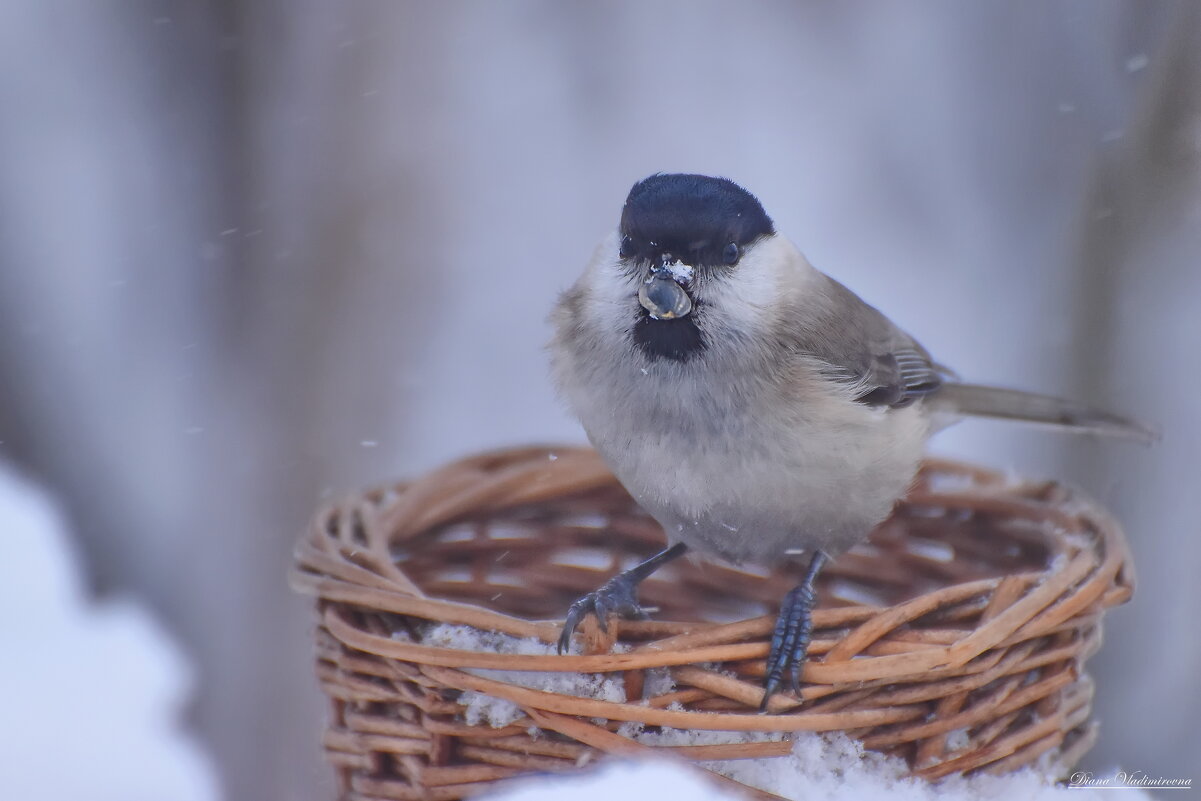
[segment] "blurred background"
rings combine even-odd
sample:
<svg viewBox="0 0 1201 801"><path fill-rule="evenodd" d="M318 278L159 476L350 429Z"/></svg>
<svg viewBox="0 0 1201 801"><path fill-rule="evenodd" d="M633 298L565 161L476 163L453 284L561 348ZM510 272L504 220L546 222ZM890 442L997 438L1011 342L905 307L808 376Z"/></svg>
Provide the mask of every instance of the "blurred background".
<svg viewBox="0 0 1201 801"><path fill-rule="evenodd" d="M545 315L612 226L631 183L657 170L726 175L749 188L812 261L888 313L965 378L1058 393L1138 416L1162 427L1164 442L1151 449L975 421L936 438L934 452L1081 485L1115 512L1127 529L1141 580L1133 602L1108 616L1106 646L1092 662L1102 737L1089 762L1178 777L1201 766L1201 636L1201 482L1198 478L1201 302L1201 5L1193 2L646 2L206 2L15 0L0 8L0 459L50 491L66 511L92 595L144 602L192 660L197 682L186 720L215 761L228 799L329 799L333 782L318 749L325 707L312 679L309 603L286 587L291 548L317 505L332 492L409 476L471 451L509 444L584 439L548 385Z"/></svg>

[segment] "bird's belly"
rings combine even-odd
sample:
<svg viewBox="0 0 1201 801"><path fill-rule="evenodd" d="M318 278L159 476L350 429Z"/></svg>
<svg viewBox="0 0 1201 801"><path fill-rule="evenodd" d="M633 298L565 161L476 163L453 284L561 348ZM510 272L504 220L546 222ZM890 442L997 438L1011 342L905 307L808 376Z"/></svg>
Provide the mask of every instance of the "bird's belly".
<svg viewBox="0 0 1201 801"><path fill-rule="evenodd" d="M927 435L925 417L913 407L885 412L866 408L852 409L834 430L818 430L792 419L775 427L757 419L747 426L725 419L721 436L682 435L671 430L623 441L617 449L593 440L633 497L663 525L669 539L731 561L769 563L817 548L836 555L867 535L911 485Z"/></svg>

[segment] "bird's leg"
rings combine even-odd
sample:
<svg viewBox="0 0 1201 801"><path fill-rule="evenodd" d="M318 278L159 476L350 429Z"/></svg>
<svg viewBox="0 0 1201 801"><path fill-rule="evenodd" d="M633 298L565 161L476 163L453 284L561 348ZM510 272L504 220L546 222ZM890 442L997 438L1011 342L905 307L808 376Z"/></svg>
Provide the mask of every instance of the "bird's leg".
<svg viewBox="0 0 1201 801"><path fill-rule="evenodd" d="M785 596L775 625L768 657L763 699L760 708L761 712L766 711L770 698L779 690L785 670L789 671L792 689L799 695L800 691L800 675L812 634L812 609L816 601L814 582L818 574L829 558L824 552L817 550L812 557L802 582Z"/></svg>
<svg viewBox="0 0 1201 801"><path fill-rule="evenodd" d="M600 628L607 633L607 619L610 614L619 614L625 617L646 617L635 598L635 591L639 583L645 579L661 566L681 556L686 550L684 543L677 543L613 578L596 590L581 597L572 604L567 614L558 644L558 650L560 654L568 650L574 630L590 611L596 615Z"/></svg>

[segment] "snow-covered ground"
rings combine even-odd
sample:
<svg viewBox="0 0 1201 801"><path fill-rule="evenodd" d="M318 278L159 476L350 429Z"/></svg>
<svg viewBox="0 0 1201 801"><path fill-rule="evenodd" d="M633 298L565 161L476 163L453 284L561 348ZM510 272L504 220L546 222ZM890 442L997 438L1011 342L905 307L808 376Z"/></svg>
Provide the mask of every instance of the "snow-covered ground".
<svg viewBox="0 0 1201 801"><path fill-rule="evenodd" d="M181 728L181 712L192 684L191 669L177 647L143 606L131 600L94 604L84 595L79 566L61 514L48 496L0 462L0 564L5 568L0 587L0 636L4 640L0 676L0 798L16 801L215 801L221 796L212 765Z"/></svg>

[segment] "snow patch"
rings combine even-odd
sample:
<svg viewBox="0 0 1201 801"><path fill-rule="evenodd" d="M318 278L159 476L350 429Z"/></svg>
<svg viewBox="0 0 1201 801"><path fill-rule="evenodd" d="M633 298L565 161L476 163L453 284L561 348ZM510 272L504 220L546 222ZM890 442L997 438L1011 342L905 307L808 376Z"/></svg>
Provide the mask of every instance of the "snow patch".
<svg viewBox="0 0 1201 801"><path fill-rule="evenodd" d="M562 776L545 779L533 779L489 797L493 801L560 801L567 798L573 801L612 801L614 797L639 798L669 798L673 801L741 801L741 797L716 787L699 772L678 763L669 761L623 762L607 763L596 771L578 775Z"/></svg>
<svg viewBox="0 0 1201 801"><path fill-rule="evenodd" d="M467 673L527 688L560 694L620 703L625 703L625 686L621 674L593 674L566 672L522 671L464 668ZM506 654L549 655L556 653L555 646L533 638L520 638L497 632L486 632L462 625L438 624L427 631L421 639L425 645L463 650ZM464 719L470 726L486 723L496 729L512 724L524 715L515 703L473 691L465 691L458 700L464 707ZM652 670L647 672L644 694L648 697L670 692L675 684L665 670Z"/></svg>
<svg viewBox="0 0 1201 801"><path fill-rule="evenodd" d="M84 798L94 801L123 801L160 798L175 801L216 801L220 795L213 767L179 722L192 684L191 668L160 624L132 598L92 604L83 592L78 562L61 516L47 497L0 464L0 562L6 569L0 588L0 636L6 644L0 666L0 701L4 724L0 729L0 783L4 797L26 801Z"/></svg>
<svg viewBox="0 0 1201 801"><path fill-rule="evenodd" d="M685 264L678 260L677 261L664 265L664 269L678 282L686 282L691 281L694 275L694 270L693 266Z"/></svg>

